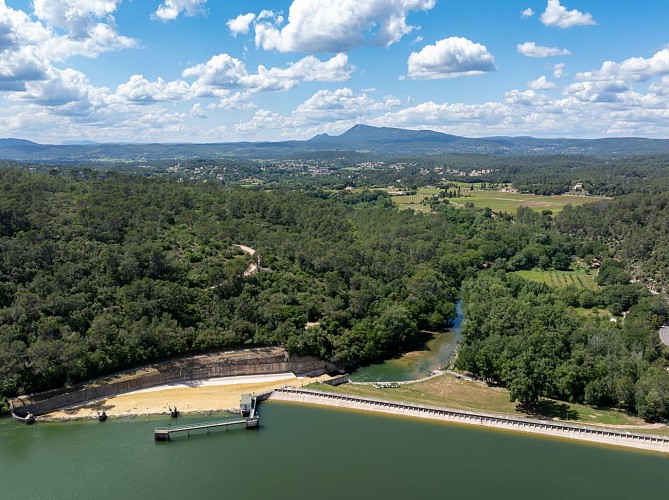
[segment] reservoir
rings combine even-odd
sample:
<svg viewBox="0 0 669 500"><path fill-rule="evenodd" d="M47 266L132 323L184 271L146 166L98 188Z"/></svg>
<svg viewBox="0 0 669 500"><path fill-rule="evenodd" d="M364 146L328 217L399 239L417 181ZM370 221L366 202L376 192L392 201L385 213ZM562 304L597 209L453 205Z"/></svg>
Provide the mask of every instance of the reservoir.
<svg viewBox="0 0 669 500"><path fill-rule="evenodd" d="M327 408L271 402L261 404L261 430L215 430L175 436L170 442L153 442L153 427L176 423L167 416L160 417L61 423L38 423L30 427L7 418L0 420L0 474L3 498L57 499L180 498L317 498L322 499L421 498L590 498L665 498L669 487L669 458L658 455L530 437L524 435ZM179 423L221 419L221 415L179 417Z"/></svg>

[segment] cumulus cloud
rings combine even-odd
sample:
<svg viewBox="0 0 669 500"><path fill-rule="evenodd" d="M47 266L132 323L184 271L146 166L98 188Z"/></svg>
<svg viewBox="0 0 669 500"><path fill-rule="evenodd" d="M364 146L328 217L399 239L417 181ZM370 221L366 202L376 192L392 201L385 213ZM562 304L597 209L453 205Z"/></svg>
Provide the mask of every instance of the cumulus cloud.
<svg viewBox="0 0 669 500"><path fill-rule="evenodd" d="M202 119L206 119L207 118L207 114L206 113L202 107L201 103L195 103L192 107L189 113L191 117L196 118Z"/></svg>
<svg viewBox="0 0 669 500"><path fill-rule="evenodd" d="M119 35L116 30L113 14L121 0L33 0L34 16L44 25L40 27L47 33L41 32L38 49L46 58L59 60L74 55L82 55L88 57L95 57L107 51L129 48L136 44L135 40ZM39 32L40 28L25 21L21 24L33 33Z"/></svg>
<svg viewBox="0 0 669 500"><path fill-rule="evenodd" d="M408 76L414 79L439 79L482 74L488 72L495 71L494 59L485 46L460 37L451 37L439 41L432 45L425 46L421 51L412 53L408 59Z"/></svg>
<svg viewBox="0 0 669 500"><path fill-rule="evenodd" d="M279 130L283 137L311 137L319 132L340 133L349 128L356 123L362 123L371 119L376 115L401 107L401 102L393 96L385 96L378 99L370 96L368 92L356 92L346 87L333 90L320 90L294 109L290 114L284 115L264 109L257 111L251 120L235 125L235 131L243 135L251 135L261 131Z"/></svg>
<svg viewBox="0 0 669 500"><path fill-rule="evenodd" d="M290 65L286 68L267 68L258 65L257 73L249 73L243 62L227 54L221 54L211 58L207 63L202 63L184 70L182 76L187 77L192 77L197 79L193 86L203 95L207 94L216 95L216 89L228 89L243 88L254 91L267 91L288 90L298 85L300 81L341 81L350 78L353 68L348 62L348 57L344 54L339 54L326 61L321 61L313 56L308 56Z"/></svg>
<svg viewBox="0 0 669 500"><path fill-rule="evenodd" d="M556 27L564 29L579 26L593 25L597 24L590 13L583 13L575 9L569 10L560 4L560 0L548 0L546 10L540 15L540 21L545 25L551 27Z"/></svg>
<svg viewBox="0 0 669 500"><path fill-rule="evenodd" d="M7 90L18 91L25 90L26 86L26 82L47 80L50 76L51 67L45 60L37 55L33 47L28 46L12 51L6 51L0 55L0 90Z"/></svg>
<svg viewBox="0 0 669 500"><path fill-rule="evenodd" d="M658 82L653 82L649 87L649 92L655 95L660 96L669 96L669 77L665 76Z"/></svg>
<svg viewBox="0 0 669 500"><path fill-rule="evenodd" d="M251 23L256 19L256 15L252 13L240 15L234 19L228 20L226 24L231 32L232 36L236 36L240 34L246 34L249 32Z"/></svg>
<svg viewBox="0 0 669 500"><path fill-rule="evenodd" d="M565 69L565 64L563 63L559 63L554 66L553 70L553 74L554 78L559 79L567 75L565 72L564 67Z"/></svg>
<svg viewBox="0 0 669 500"><path fill-rule="evenodd" d="M529 89L534 90L548 90L556 88L558 86L553 82L547 80L546 76L542 76L534 80L530 81L527 85Z"/></svg>
<svg viewBox="0 0 669 500"><path fill-rule="evenodd" d="M113 14L121 0L33 0L34 13L37 18L56 28L69 32L76 36L85 36L93 27L96 23L96 19L107 18Z"/></svg>
<svg viewBox="0 0 669 500"><path fill-rule="evenodd" d="M590 81L574 83L566 87L564 91L564 95L572 96L580 101L587 102L606 102L610 103L619 102L623 102L624 96L622 95L632 90L623 80L614 80L612 81Z"/></svg>
<svg viewBox="0 0 669 500"><path fill-rule="evenodd" d="M669 49L662 49L649 58L637 57L627 59L620 63L609 61L604 62L599 70L588 72L584 72L576 74L576 79L583 80L595 80L628 79L636 81L645 81L654 76L669 74Z"/></svg>
<svg viewBox="0 0 669 500"><path fill-rule="evenodd" d="M129 81L118 86L116 90L116 96L128 102L138 104L150 104L158 102L175 101L186 99L190 93L190 87L187 82L180 80L169 82L165 82L162 78L158 78L155 82L148 81L141 75L133 75Z"/></svg>
<svg viewBox="0 0 669 500"><path fill-rule="evenodd" d="M505 93L505 102L512 105L533 106L540 106L548 103L548 99L545 95L537 93L536 91L531 89L525 91L515 90L515 89Z"/></svg>
<svg viewBox="0 0 669 500"><path fill-rule="evenodd" d="M526 42L517 45L517 51L524 56L536 58L543 58L547 57L571 55L570 50L551 47L538 46L535 42Z"/></svg>
<svg viewBox="0 0 669 500"><path fill-rule="evenodd" d="M166 0L161 4L160 4L153 17L162 21L169 21L177 19L181 13L191 17L202 13L207 0Z"/></svg>
<svg viewBox="0 0 669 500"><path fill-rule="evenodd" d="M45 82L56 77L58 73L54 64L74 55L82 55L88 57L95 57L104 52L133 46L136 41L119 35L115 29L112 14L120 0L35 0L32 5L34 10L34 17L25 12L8 7L4 1L0 1L0 90L9 91L25 91L31 82Z"/></svg>
<svg viewBox="0 0 669 500"><path fill-rule="evenodd" d="M283 19L279 17L258 17L255 27L255 41L257 46L267 50L277 50L281 52L342 52L361 45L370 44L391 45L416 28L407 23L407 17L411 12L430 10L435 4L435 0L367 0L363 2L356 0L294 0L290 7L287 24L282 27Z"/></svg>
<svg viewBox="0 0 669 500"><path fill-rule="evenodd" d="M529 8L527 8L521 11L521 17L524 18L528 18L534 16L534 12L533 9Z"/></svg>
<svg viewBox="0 0 669 500"><path fill-rule="evenodd" d="M364 92L357 94L348 88L341 88L334 91L326 90L320 90L296 108L294 115L302 121L318 123L336 120L359 120L374 113L391 109L400 106L401 102L393 96L387 96L380 100L376 100Z"/></svg>

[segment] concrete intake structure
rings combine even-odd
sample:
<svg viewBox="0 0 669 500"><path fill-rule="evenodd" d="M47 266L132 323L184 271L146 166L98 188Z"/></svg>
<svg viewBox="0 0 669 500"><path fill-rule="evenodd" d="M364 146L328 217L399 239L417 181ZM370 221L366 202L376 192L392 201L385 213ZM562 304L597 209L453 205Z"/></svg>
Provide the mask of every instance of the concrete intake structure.
<svg viewBox="0 0 669 500"><path fill-rule="evenodd" d="M274 391L269 398L271 400L286 401L346 408L450 422L461 424L479 426L588 442L639 449L669 454L669 437L631 433L589 426L498 415L460 410L344 395L305 389L283 388Z"/></svg>

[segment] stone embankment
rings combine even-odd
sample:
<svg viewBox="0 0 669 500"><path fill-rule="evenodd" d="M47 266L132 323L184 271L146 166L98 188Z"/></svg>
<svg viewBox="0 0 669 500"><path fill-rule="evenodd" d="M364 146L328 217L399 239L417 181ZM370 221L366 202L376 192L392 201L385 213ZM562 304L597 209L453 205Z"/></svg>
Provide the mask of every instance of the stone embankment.
<svg viewBox="0 0 669 500"><path fill-rule="evenodd" d="M151 365L132 371L93 381L70 388L14 398L9 401L13 414L19 417L24 417L29 413L40 415L56 410L83 404L87 402L152 387L222 377L259 375L291 372L296 374L313 376L322 374L332 370L335 367L315 357L292 357L282 348L259 348L223 352L187 357Z"/></svg>
<svg viewBox="0 0 669 500"><path fill-rule="evenodd" d="M663 436L639 434L565 423L504 416L485 413L403 403L370 398L364 398L304 389L282 388L273 392L268 399L331 406L428 419L506 430L609 445L626 447L665 453L669 453L669 438Z"/></svg>

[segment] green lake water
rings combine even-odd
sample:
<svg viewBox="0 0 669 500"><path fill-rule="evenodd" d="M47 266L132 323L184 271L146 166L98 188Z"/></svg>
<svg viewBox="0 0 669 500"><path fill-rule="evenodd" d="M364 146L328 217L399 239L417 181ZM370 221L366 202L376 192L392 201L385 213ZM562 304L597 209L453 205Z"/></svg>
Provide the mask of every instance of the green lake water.
<svg viewBox="0 0 669 500"><path fill-rule="evenodd" d="M442 368L447 365L457 346L459 340L463 315L460 300L456 304L456 315L450 329L445 332L434 334L432 338L426 339L425 350L413 352L400 357L360 368L351 374L350 379L355 382L402 381L416 380L429 376L432 371Z"/></svg>
<svg viewBox="0 0 669 500"><path fill-rule="evenodd" d="M259 430L200 431L174 438L171 442L155 443L152 436L153 426L170 424L169 417L124 419L99 422L38 423L32 427L7 419L0 420L0 489L3 498L42 499L221 499L226 498L285 499L412 499L416 498L545 499L585 498L624 499L666 498L669 491L669 457L531 437L523 435L342 410L271 402L261 404L262 426ZM201 416L178 419L182 422L207 420Z"/></svg>

